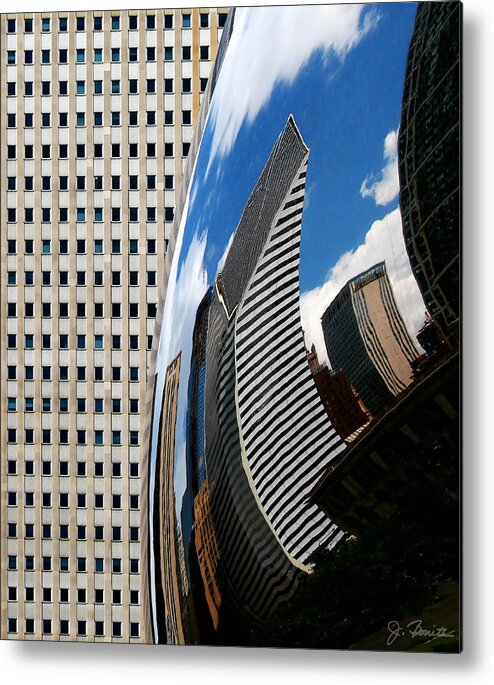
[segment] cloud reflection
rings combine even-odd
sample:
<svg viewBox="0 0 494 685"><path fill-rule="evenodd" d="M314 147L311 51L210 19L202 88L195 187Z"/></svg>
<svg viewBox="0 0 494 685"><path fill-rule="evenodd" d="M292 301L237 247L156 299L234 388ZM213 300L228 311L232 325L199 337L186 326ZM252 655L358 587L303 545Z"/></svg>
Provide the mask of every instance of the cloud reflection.
<svg viewBox="0 0 494 685"><path fill-rule="evenodd" d="M291 85L300 71L317 50L321 50L326 58L334 57L340 62L377 23L377 14L364 5L321 5L307 6L236 8L235 27L222 68L221 78L217 85L210 113L214 129L207 172L215 159L229 153L244 122L252 123L261 109L267 104L275 87L280 84Z"/></svg>
<svg viewBox="0 0 494 685"><path fill-rule="evenodd" d="M397 197L399 190L398 163L397 143L398 135L398 129L389 131L384 142L384 152L383 154L385 165L381 170L380 175L377 180L373 174L367 175L360 187L360 193L364 198L369 197L373 197L376 204L383 206L388 204Z"/></svg>
<svg viewBox="0 0 494 685"><path fill-rule="evenodd" d="M354 250L344 253L329 272L327 279L323 284L311 290L301 294L301 313L307 348L314 343L321 357L327 360L327 354L320 321L322 314L348 280L367 270L379 261L385 261L395 298L410 333L414 339L424 320L425 306L411 269L404 243L400 210L397 208L380 219L374 222L365 237L365 241Z"/></svg>

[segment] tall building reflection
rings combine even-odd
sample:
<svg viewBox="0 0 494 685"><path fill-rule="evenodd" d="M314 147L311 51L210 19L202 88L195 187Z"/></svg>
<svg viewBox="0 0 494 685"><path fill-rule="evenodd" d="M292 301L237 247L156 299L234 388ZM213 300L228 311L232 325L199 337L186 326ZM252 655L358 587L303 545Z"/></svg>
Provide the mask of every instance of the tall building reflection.
<svg viewBox="0 0 494 685"><path fill-rule="evenodd" d="M159 448L157 460L158 488L157 529L159 533L160 545L159 567L157 571L158 581L158 602L163 608L158 626L162 640L166 635L166 641L173 644L185 644L182 619L179 556L175 508L174 481L174 454L178 391L181 357L180 353L168 367L166 374L160 423Z"/></svg>
<svg viewBox="0 0 494 685"><path fill-rule="evenodd" d="M461 2L445 2L441 3L419 3L407 63L398 146L400 187L400 201L405 242L414 275L429 310L446 337L457 337L457 327L460 307L459 259L460 211L460 142L460 52L459 47Z"/></svg>
<svg viewBox="0 0 494 685"><path fill-rule="evenodd" d="M391 400L405 389L412 381L411 363L418 355L396 303L385 265L382 261L350 280L341 290L322 315L322 326L329 359L334 371L344 371L353 387L357 390L365 405L375 415Z"/></svg>
<svg viewBox="0 0 494 685"><path fill-rule="evenodd" d="M187 456L194 500L194 545L210 615L216 629L225 600L229 609L258 618L267 616L281 600L291 596L310 556L321 544L332 546L342 535L317 507L307 505L306 496L334 456L346 447L329 421L307 365L299 308L299 247L308 153L294 120L290 117L245 207L222 270L201 303L196 316L188 394Z"/></svg>

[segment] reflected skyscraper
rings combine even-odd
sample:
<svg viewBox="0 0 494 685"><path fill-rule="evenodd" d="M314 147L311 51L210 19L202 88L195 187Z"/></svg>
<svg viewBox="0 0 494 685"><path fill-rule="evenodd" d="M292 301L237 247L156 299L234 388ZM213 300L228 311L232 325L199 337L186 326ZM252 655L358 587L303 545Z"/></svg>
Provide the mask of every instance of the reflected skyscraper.
<svg viewBox="0 0 494 685"><path fill-rule="evenodd" d="M181 355L179 354L167 368L163 400L157 469L159 475L157 506L155 510L156 525L161 543L159 549L159 575L157 593L159 602L163 609L161 616L160 631L172 644L185 644L182 620L179 557L173 483L174 475L174 461L175 429L177 414L177 401Z"/></svg>
<svg viewBox="0 0 494 685"><path fill-rule="evenodd" d="M256 617L266 616L279 601L294 591L296 574L307 569L305 563L320 544L332 545L340 533L315 507L308 507L305 501L307 493L329 462L344 446L328 420L306 362L304 340L300 322L298 274L300 235L308 151L291 116L246 205L221 272L217 277L209 304L205 378L205 456L211 513L219 549L218 579L233 606ZM203 404L201 380L197 385L197 408ZM203 437L196 432L199 447Z"/></svg>
<svg viewBox="0 0 494 685"><path fill-rule="evenodd" d="M385 263L381 262L350 280L337 295L322 316L322 326L329 359L334 371L343 370L369 410L375 415L387 402L406 388L412 381L411 363L418 354L398 309L387 273Z"/></svg>
<svg viewBox="0 0 494 685"><path fill-rule="evenodd" d="M429 311L440 326L444 335L448 337L459 316L460 285L459 281L460 195L459 187L460 177L460 24L461 2L428 2L419 4L408 56L398 145L400 186L400 202L405 242L414 275Z"/></svg>

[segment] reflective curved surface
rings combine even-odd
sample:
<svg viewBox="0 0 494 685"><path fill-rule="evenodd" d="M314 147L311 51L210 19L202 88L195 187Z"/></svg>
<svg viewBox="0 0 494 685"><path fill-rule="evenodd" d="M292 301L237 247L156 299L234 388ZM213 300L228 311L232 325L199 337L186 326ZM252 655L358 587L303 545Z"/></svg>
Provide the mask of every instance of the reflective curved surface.
<svg viewBox="0 0 494 685"><path fill-rule="evenodd" d="M152 605L155 640L170 643L243 643L239 623L259 625L295 596L303 579L314 572L314 552L335 549L376 520L389 518L398 506L394 498L397 484L447 472L457 490L458 428L458 84L457 16L444 10L440 18L430 15L430 5L399 4L236 9L231 38L218 76L185 201L167 286L157 358L150 450ZM450 116L435 119L434 80L441 83L441 101ZM452 37L446 48L432 30L438 22ZM429 189L428 174L436 179Z"/></svg>

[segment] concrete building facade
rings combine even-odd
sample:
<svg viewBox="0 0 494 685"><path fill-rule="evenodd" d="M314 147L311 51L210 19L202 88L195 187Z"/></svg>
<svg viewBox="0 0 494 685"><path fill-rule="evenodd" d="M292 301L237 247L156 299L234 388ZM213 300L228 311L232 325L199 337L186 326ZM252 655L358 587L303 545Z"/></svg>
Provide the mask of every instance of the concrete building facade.
<svg viewBox="0 0 494 685"><path fill-rule="evenodd" d="M133 642L152 640L146 622L147 565L146 490L143 485L147 374L158 299L180 186L193 131L226 17L226 9L154 10L18 13L0 15L0 219L1 223L0 258L2 277L0 362L2 378L1 403L1 638Z"/></svg>

